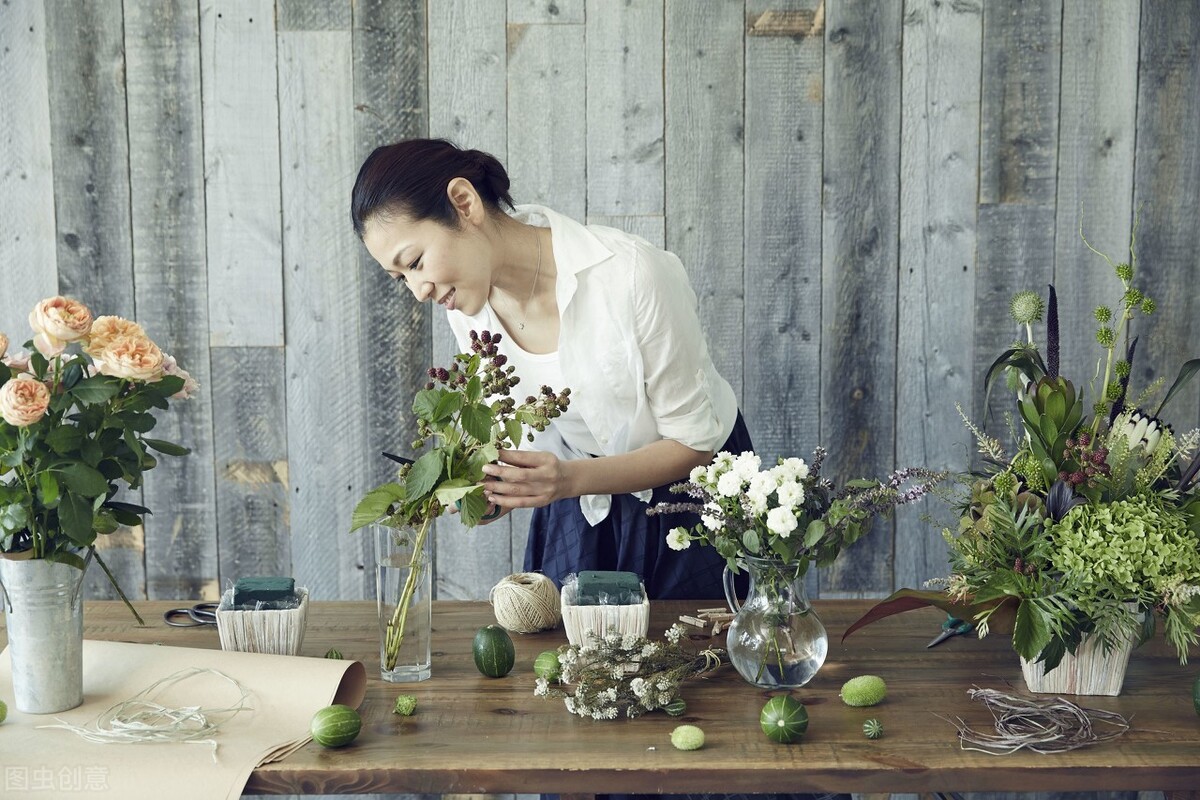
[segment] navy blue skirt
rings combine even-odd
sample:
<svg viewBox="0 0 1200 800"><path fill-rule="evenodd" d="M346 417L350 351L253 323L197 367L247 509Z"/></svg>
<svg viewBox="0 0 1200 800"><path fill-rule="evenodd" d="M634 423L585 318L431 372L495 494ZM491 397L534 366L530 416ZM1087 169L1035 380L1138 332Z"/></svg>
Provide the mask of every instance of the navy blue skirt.
<svg viewBox="0 0 1200 800"><path fill-rule="evenodd" d="M629 571L641 576L650 599L711 599L724 597L722 574L725 563L713 548L696 544L682 551L671 550L667 544L667 536L671 529L682 526L690 529L700 522L698 515L689 513L648 515L646 509L659 502L687 502L690 498L669 492L669 484L655 488L648 504L629 494L614 495L609 515L594 526L587 522L576 498L563 499L533 511L524 563L525 572L543 572L560 586L566 575L584 570ZM736 454L754 449L742 416L739 412L732 433L721 449Z"/></svg>

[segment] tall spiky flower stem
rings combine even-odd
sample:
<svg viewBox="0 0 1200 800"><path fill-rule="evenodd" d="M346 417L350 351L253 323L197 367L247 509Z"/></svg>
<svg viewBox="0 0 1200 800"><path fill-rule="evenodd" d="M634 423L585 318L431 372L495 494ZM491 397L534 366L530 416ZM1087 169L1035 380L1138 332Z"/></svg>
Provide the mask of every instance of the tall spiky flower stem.
<svg viewBox="0 0 1200 800"><path fill-rule="evenodd" d="M425 566L422 560L423 546L433 518L426 514L415 540L406 578L391 619L388 623L385 635L385 668L390 671L394 669L401 649L409 608Z"/></svg>
<svg viewBox="0 0 1200 800"><path fill-rule="evenodd" d="M1081 218L1079 231L1081 239L1089 250L1103 258L1113 269L1122 285L1124 299L1131 288L1133 276L1136 271L1136 257L1135 246L1139 215L1135 214L1130 237L1130 261L1128 265L1114 265L1109 257L1092 246L1083 233ZM1121 327L1123 348L1126 352L1129 346L1130 324L1133 314L1133 305L1123 301L1121 316L1115 327ZM1107 352L1103 381L1100 392L1103 402L1108 402L1107 389L1112 376L1115 342L1110 342L1106 348ZM1094 417L1091 431L1093 436L1097 435L1103 413L1097 413Z"/></svg>

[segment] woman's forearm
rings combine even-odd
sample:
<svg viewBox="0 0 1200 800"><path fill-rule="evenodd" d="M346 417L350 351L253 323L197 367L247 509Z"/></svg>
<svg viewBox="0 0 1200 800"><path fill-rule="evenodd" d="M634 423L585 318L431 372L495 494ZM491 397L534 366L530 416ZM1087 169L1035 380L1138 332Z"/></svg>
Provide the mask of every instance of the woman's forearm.
<svg viewBox="0 0 1200 800"><path fill-rule="evenodd" d="M674 440L660 440L625 454L563 462L563 468L567 475L568 496L579 496L593 494L617 494L637 492L686 479L693 468L711 461L714 453L698 451Z"/></svg>

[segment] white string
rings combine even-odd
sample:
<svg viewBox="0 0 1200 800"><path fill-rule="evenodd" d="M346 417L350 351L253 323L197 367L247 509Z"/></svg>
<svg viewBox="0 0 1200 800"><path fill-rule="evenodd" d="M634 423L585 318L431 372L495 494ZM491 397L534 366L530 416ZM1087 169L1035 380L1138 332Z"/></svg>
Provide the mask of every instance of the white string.
<svg viewBox="0 0 1200 800"><path fill-rule="evenodd" d="M58 724L37 726L41 728L58 728L70 731L90 742L102 744L176 742L207 744L211 746L213 760L216 764L217 741L213 738L223 724L244 710L254 710L246 704L251 692L234 679L216 669L192 667L182 670L159 680L130 699L114 705L98 716L91 727L75 726L59 720ZM237 702L228 708L205 708L194 706L175 708L156 702L156 698L168 689L184 681L202 675L213 675L231 684L240 693Z"/></svg>

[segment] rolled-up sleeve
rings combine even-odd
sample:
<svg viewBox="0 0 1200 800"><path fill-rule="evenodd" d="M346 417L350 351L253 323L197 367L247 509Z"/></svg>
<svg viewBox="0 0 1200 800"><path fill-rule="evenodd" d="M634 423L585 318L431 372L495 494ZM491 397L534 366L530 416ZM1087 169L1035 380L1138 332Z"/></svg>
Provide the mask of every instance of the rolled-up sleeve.
<svg viewBox="0 0 1200 800"><path fill-rule="evenodd" d="M660 435L700 451L715 451L724 443L734 423L736 405L731 387L717 374L710 357L696 308L697 300L681 262L674 254L640 243L636 247L633 275L635 332L643 364L646 396Z"/></svg>

